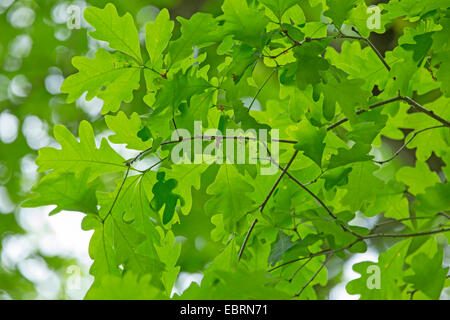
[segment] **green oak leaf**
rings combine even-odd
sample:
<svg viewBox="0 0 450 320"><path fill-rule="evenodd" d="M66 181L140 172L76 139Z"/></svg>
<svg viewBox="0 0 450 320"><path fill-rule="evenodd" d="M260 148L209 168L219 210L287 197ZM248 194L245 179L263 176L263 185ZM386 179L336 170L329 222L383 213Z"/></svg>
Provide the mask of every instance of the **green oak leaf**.
<svg viewBox="0 0 450 320"><path fill-rule="evenodd" d="M95 191L98 186L96 182L88 184L89 170L87 170L77 177L72 173L64 173L56 176L51 174L43 177L35 187L33 187L31 196L22 205L22 207L37 207L49 205L56 205L56 208L51 211L50 215L56 214L62 211L78 211L87 214L93 214L97 213L97 200L95 195Z"/></svg>
<svg viewBox="0 0 450 320"><path fill-rule="evenodd" d="M249 212L253 207L253 201L248 195L253 191L253 187L249 184L237 170L234 165L222 164L215 180L207 189L207 195L214 195L206 204L205 210L208 215L222 214L225 228L229 232L235 231L237 222Z"/></svg>
<svg viewBox="0 0 450 320"><path fill-rule="evenodd" d="M157 177L157 181L152 190L154 197L151 202L152 208L157 211L158 211L164 206L163 216L162 220L164 224L168 224L172 219L175 213L175 208L179 199L181 203L182 201L179 195L174 193L173 192L177 185L178 181L174 179L165 180L165 172L158 172Z"/></svg>
<svg viewBox="0 0 450 320"><path fill-rule="evenodd" d="M89 255L93 260L89 273L95 277L99 277L110 274L113 275L120 275L121 271L117 262L116 254L113 249L114 243L113 244L112 225L111 220L106 220L103 224L97 216L87 215L82 222L82 226L83 230L94 230L94 231L89 244Z"/></svg>
<svg viewBox="0 0 450 320"><path fill-rule="evenodd" d="M443 252L441 251L436 253L433 258L429 258L426 254L420 253L414 256L412 260L412 265L411 267L414 271L414 275L407 276L404 278L407 283L412 283L415 289L420 290L433 300L438 300L444 285L444 283L447 277L448 267L444 268L442 267L443 257Z"/></svg>
<svg viewBox="0 0 450 320"><path fill-rule="evenodd" d="M305 155L311 159L320 167L321 167L323 153L325 146L324 140L326 135L326 129L313 126L308 120L302 120L298 125L295 134L298 143L294 146L296 150L303 151Z"/></svg>
<svg viewBox="0 0 450 320"><path fill-rule="evenodd" d="M87 92L86 99L89 100L96 96L105 102L101 113L116 112L120 107L122 102L131 102L133 99L133 91L139 88L140 76L140 68L130 59L119 54L112 54L103 49L99 49L96 53L95 58L91 59L84 57L74 57L72 63L80 72L70 76L66 79L61 87L61 93L68 93L67 102L69 103L73 102L81 96L84 92Z"/></svg>
<svg viewBox="0 0 450 320"><path fill-rule="evenodd" d="M162 54L167 47L172 36L172 32L174 27L174 22L170 20L169 10L163 8L158 15L155 21L146 24L145 28L146 40L146 47L150 58L151 64L154 68L156 66L162 57Z"/></svg>
<svg viewBox="0 0 450 320"><path fill-rule="evenodd" d="M360 42L355 41L353 42L345 42L343 43L339 53L332 47L326 50L325 58L333 65L349 74L348 79L361 79L365 81L364 85L362 85L362 89L371 91L376 84L381 90L386 85L389 72L370 47L362 48Z"/></svg>
<svg viewBox="0 0 450 320"><path fill-rule="evenodd" d="M384 185L383 181L376 177L373 173L379 168L374 163L365 161L367 162L359 162L352 165L352 170L348 177L348 183L345 187L347 194L342 200L343 203L349 205L351 209L355 211L370 203L376 196L376 190L382 190Z"/></svg>
<svg viewBox="0 0 450 320"><path fill-rule="evenodd" d="M181 252L181 243L176 243L174 234L172 231L168 231L164 236L163 231L160 231L162 240L161 242L161 246L155 246L159 258L161 262L165 264L165 269L162 275L162 280L165 290L166 295L170 297L171 295L174 284L177 279L178 274L180 270L180 266L176 266L179 257Z"/></svg>
<svg viewBox="0 0 450 320"><path fill-rule="evenodd" d="M274 266L278 261L282 260L283 257L285 252L295 245L295 243L291 241L291 237L290 237L281 231L278 232L277 240L272 246L271 252L268 261L271 266Z"/></svg>
<svg viewBox="0 0 450 320"><path fill-rule="evenodd" d="M121 277L122 276L106 275L101 277L98 284L93 286L87 293L85 299L88 300L149 300L161 299L165 297L161 291L150 283L152 278L149 274L141 277L137 274L130 272Z"/></svg>
<svg viewBox="0 0 450 320"><path fill-rule="evenodd" d="M166 173L167 179L175 179L181 182L177 184L173 190L173 192L180 196L183 200L183 205L181 209L184 214L189 214L191 210L193 204L192 193L192 188L196 189L200 189L201 174L205 171L208 165L204 163L198 164L179 164L173 165L171 169L165 171Z"/></svg>
<svg viewBox="0 0 450 320"><path fill-rule="evenodd" d="M441 31L435 32L432 36L433 44L432 49L435 53L432 58L431 65L439 65L439 68L436 74L436 78L441 82L441 90L445 95L446 97L450 97L450 63L449 59L450 53L450 46L448 43L448 38L447 36L450 29L450 17L446 16L447 17L443 17L439 20L439 24L443 27Z"/></svg>
<svg viewBox="0 0 450 320"><path fill-rule="evenodd" d="M331 169L339 167L344 166L351 163L368 161L374 158L368 154L371 150L371 145L367 144L354 144L351 149L347 149L341 148L338 149L338 155L332 155L330 159L330 163L327 169Z"/></svg>
<svg viewBox="0 0 450 320"><path fill-rule="evenodd" d="M424 216L434 215L439 212L444 211L444 212L450 210L450 197L448 197L450 190L450 185L447 181L446 183L440 183L433 186L427 187L424 192L417 195L416 200L414 206L416 210L417 215Z"/></svg>
<svg viewBox="0 0 450 320"><path fill-rule="evenodd" d="M335 0L327 0L326 3L328 7L328 10L324 12L324 15L331 18L334 23L339 27L340 27L347 18L351 10L358 4L363 1L359 0L349 0L345 1Z"/></svg>
<svg viewBox="0 0 450 320"><path fill-rule="evenodd" d="M324 185L326 190L330 190L331 189L335 186L340 186L344 185L348 183L348 177L349 173L353 170L350 168L340 167L335 169L326 171L323 175L322 177L325 181Z"/></svg>
<svg viewBox="0 0 450 320"><path fill-rule="evenodd" d="M286 11L295 5L299 3L299 0L260 0L260 2L267 6L278 18L280 20Z"/></svg>
<svg viewBox="0 0 450 320"><path fill-rule="evenodd" d="M351 281L346 285L346 289L349 294L359 294L361 300L384 299L394 300L402 297L401 292L397 284L402 278L404 261L410 241L409 239L396 244L388 250L380 254L377 262L364 261L353 265L353 270L362 275L359 278Z"/></svg>
<svg viewBox="0 0 450 320"><path fill-rule="evenodd" d="M404 19L411 19L416 20L417 18L422 16L437 9L444 8L448 7L448 0L437 0L430 2L424 2L420 0L393 0L386 4L382 4L382 9L386 10L386 14L387 19L392 20L398 17L404 17Z"/></svg>
<svg viewBox="0 0 450 320"><path fill-rule="evenodd" d="M109 141L116 144L126 144L128 149L141 150L146 150L152 146L152 142L148 139L145 141L139 137L141 130L141 119L137 113L133 113L129 119L124 112L121 111L114 116L110 115L105 115L105 121L109 129L111 129L115 134L108 137Z"/></svg>
<svg viewBox="0 0 450 320"><path fill-rule="evenodd" d="M203 78L197 77L194 69L189 69L184 75L181 71L175 75L173 79L165 80L164 85L158 92L153 107L159 112L167 108L174 110L179 106L182 101L186 101L189 103L193 96L199 94L212 87L210 83Z"/></svg>
<svg viewBox="0 0 450 320"><path fill-rule="evenodd" d="M193 54L194 46L200 48L214 43L222 39L224 35L221 28L211 14L200 13L196 13L188 20L179 16L177 19L181 25L181 36L174 41L170 42L168 50L169 60L169 66L175 65L179 62L189 57Z"/></svg>
<svg viewBox="0 0 450 320"><path fill-rule="evenodd" d="M224 21L223 27L226 33L233 35L235 39L248 43L256 47L261 47L263 36L265 32L265 28L269 21L262 12L248 6L247 1L237 0L225 0L222 6L223 15L218 18Z"/></svg>
<svg viewBox="0 0 450 320"><path fill-rule="evenodd" d="M326 76L326 81L318 85L324 96L323 111L325 119L330 120L334 117L337 103L340 107L345 116L353 123L357 121L356 110L356 106L360 109L365 109L368 104L368 100L370 96L370 92L361 88L364 84L364 80L358 79L348 79L345 73L336 69L332 69Z"/></svg>
<svg viewBox="0 0 450 320"><path fill-rule="evenodd" d="M319 84L322 78L321 76L321 72L326 71L329 67L329 62L320 56L328 44L329 40L323 40L321 41L314 41L308 42L299 47L294 48L294 55L297 60L297 62L288 65L288 69L284 72L283 76L286 77L295 76L297 86L303 91L308 85L311 85Z"/></svg>
<svg viewBox="0 0 450 320"><path fill-rule="evenodd" d="M121 17L119 16L115 7L112 3L109 3L102 9L91 7L86 8L84 12L84 17L88 23L97 30L90 32L90 36L98 40L106 41L112 49L118 50L126 54L135 59L138 63L143 64L140 48L139 36L132 16L128 13Z"/></svg>
<svg viewBox="0 0 450 320"><path fill-rule="evenodd" d="M114 249L116 256L117 262L124 267L124 269L128 270L137 274L157 274L162 272L163 268L162 263L153 252L140 252L139 249L146 240L146 235L138 231L127 223L125 223L121 217L113 217L107 220L112 222L111 226L114 240Z"/></svg>
<svg viewBox="0 0 450 320"><path fill-rule="evenodd" d="M426 188L431 187L440 182L440 180L437 174L431 171L426 163L417 161L415 167L402 167L397 171L396 176L397 180L403 183L408 186L408 191L413 194L416 195L420 193L424 193ZM420 176L420 181L416 178Z"/></svg>
<svg viewBox="0 0 450 320"><path fill-rule="evenodd" d="M92 181L97 177L106 173L123 171L126 169L124 159L110 147L105 138L101 141L100 148L96 147L93 130L88 121L81 121L79 128L79 133L80 143L76 139L68 129L61 125L54 126L54 136L61 146L61 150L49 147L42 148L36 161L38 168L38 172L44 172L50 170L57 174L74 172L77 176L82 175L85 170L89 170L88 181Z"/></svg>

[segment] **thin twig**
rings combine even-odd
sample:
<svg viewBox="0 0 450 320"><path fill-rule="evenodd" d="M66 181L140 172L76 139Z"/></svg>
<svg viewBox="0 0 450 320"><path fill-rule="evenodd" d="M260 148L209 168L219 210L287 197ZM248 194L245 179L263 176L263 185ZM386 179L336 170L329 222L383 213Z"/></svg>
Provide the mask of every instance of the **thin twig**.
<svg viewBox="0 0 450 320"><path fill-rule="evenodd" d="M381 161L375 161L374 159L374 162L381 165L391 161L397 157L401 152L401 151L405 149L408 144L420 133L433 129L446 127L443 125L439 125L441 126L436 126L425 128L415 132L414 133L407 142L406 142L389 158L385 160Z"/></svg>
<svg viewBox="0 0 450 320"><path fill-rule="evenodd" d="M415 289L410 291L409 291L406 293L410 294L410 300L413 300L414 295L418 290L419 289Z"/></svg>
<svg viewBox="0 0 450 320"><path fill-rule="evenodd" d="M178 140L180 140L180 136L181 137L178 131L177 125L176 124L175 119L176 118L172 117L172 122L178 138Z"/></svg>
<svg viewBox="0 0 450 320"><path fill-rule="evenodd" d="M256 100L260 93L266 85L273 75L277 71L276 67L266 79L262 85L258 90L250 104L248 108L248 112L250 112Z"/></svg>
<svg viewBox="0 0 450 320"><path fill-rule="evenodd" d="M369 106L368 109L371 110L382 106L391 103L402 100L403 99L399 96L393 98L378 102ZM344 118L332 124L327 127L327 131L329 131L341 125L349 120L348 118ZM368 111L369 110L363 109L359 109L361 110L356 111L356 115L359 115Z"/></svg>
<svg viewBox="0 0 450 320"><path fill-rule="evenodd" d="M117 193L110 208L108 212L102 220L101 222L104 223L109 216L111 214L114 207L120 194L123 187L128 176L131 166L129 165L127 165L127 169L126 173L124 177Z"/></svg>
<svg viewBox="0 0 450 320"><path fill-rule="evenodd" d="M287 169L289 168L296 157L299 151L295 151L294 155L292 157L286 167L278 178L277 180L269 192L264 201L260 207L260 211L261 213L264 209L271 196L281 181L281 180L286 173ZM259 219L255 219L247 233L247 234L241 247L239 253L238 260L240 260L252 231Z"/></svg>
<svg viewBox="0 0 450 320"><path fill-rule="evenodd" d="M426 220L435 218L439 215L441 215L439 212L436 216L424 217L419 217L415 216L396 220L391 220L383 222L380 223L374 226L371 231L372 232L379 228L384 226L393 224L400 223L404 221L421 220ZM450 218L450 217L448 218L449 220Z"/></svg>
<svg viewBox="0 0 450 320"><path fill-rule="evenodd" d="M386 101L378 105L375 105L371 108L374 108L387 103L399 100L403 100L415 108L419 111L424 113L431 117L440 122L447 127L450 127L450 122L437 115L432 111L428 110L412 99L408 97L403 97L399 96L397 97ZM374 52L389 72L391 68L377 48L373 44L368 38L363 37L355 27L351 27L353 31L359 35L357 36L344 35L339 29L340 34L334 37L334 39L344 38L349 39L361 40L365 41ZM297 46L300 46L307 42L318 40L322 40L331 37L313 38L306 38L302 41L298 41L292 38L289 34L287 30L283 29L282 25L280 24L282 31L294 44L289 50ZM329 127L331 129L349 120L345 118L334 124ZM364 112L367 110L361 110L356 113L359 114Z"/></svg>
<svg viewBox="0 0 450 320"><path fill-rule="evenodd" d="M389 72L391 69L391 68L388 64L385 59L379 51L368 38L363 37L357 29L353 26L352 29L354 32L358 34L360 38L368 44L375 53L386 68Z"/></svg>
<svg viewBox="0 0 450 320"><path fill-rule="evenodd" d="M291 260L281 264L268 270L268 272L272 272L280 268L295 262L315 257L330 254L334 254L349 249L359 242L363 241L363 238L359 238L354 241L348 245L344 247L337 249L326 249L315 253L311 253L310 255Z"/></svg>
<svg viewBox="0 0 450 320"><path fill-rule="evenodd" d="M247 233L243 243L240 249L238 257L238 261L240 260L244 251L249 238L251 233L253 230L255 226L259 219L255 218L250 228Z"/></svg>
<svg viewBox="0 0 450 320"><path fill-rule="evenodd" d="M262 212L264 209L271 196L277 187L283 177L287 172L287 171L298 154L298 150L297 149L289 161L286 167L283 169L280 168L282 171L281 175L280 175L262 204L260 208L260 212Z"/></svg>
<svg viewBox="0 0 450 320"><path fill-rule="evenodd" d="M329 208L319 197L297 179L288 172L286 172L286 175L293 181L309 194L322 206L333 219L337 221L339 220L335 214ZM349 233L358 238L361 238L362 236L348 228L344 223L338 222L340 226L345 232ZM271 162L278 166L281 170L284 170L273 158Z"/></svg>
<svg viewBox="0 0 450 320"><path fill-rule="evenodd" d="M417 233L401 234L370 234L357 239L348 245L344 247L337 249L327 249L320 251L316 253L313 253L307 256L291 260L281 264L268 270L268 272L274 271L280 268L295 262L307 259L318 256L329 254L334 254L338 252L344 251L351 248L356 244L367 239L384 238L401 238L416 237L436 234L440 233L449 232L450 228L445 228L441 229L433 230L422 232Z"/></svg>
<svg viewBox="0 0 450 320"><path fill-rule="evenodd" d="M425 108L421 105L412 99L406 96L405 97L401 97L401 99L420 112L427 114L430 117L442 123L444 126L449 127L450 127L450 122L437 115L432 111Z"/></svg>
<svg viewBox="0 0 450 320"><path fill-rule="evenodd" d="M363 237L363 239L385 238L396 238L413 237L417 237L426 235L430 235L440 233L446 232L450 231L450 228L443 228L441 229L433 230L415 233L404 234L398 233L400 234L386 234L382 233L374 234L370 234Z"/></svg>
<svg viewBox="0 0 450 320"><path fill-rule="evenodd" d="M296 269L298 270L296 270L288 281L288 282L292 282L295 277L299 271L305 267L313 258L314 257L310 257L307 261L301 264L299 268Z"/></svg>
<svg viewBox="0 0 450 320"><path fill-rule="evenodd" d="M293 296L295 297L299 297L302 293L309 285L318 275L324 267L329 260L331 258L332 254L329 254L319 268L309 280L302 288L298 293Z"/></svg>

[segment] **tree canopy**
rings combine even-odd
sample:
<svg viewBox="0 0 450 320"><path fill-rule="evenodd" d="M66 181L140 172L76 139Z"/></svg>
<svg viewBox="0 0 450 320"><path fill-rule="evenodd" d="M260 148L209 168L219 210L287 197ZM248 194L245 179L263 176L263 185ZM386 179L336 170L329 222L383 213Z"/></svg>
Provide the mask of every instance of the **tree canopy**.
<svg viewBox="0 0 450 320"><path fill-rule="evenodd" d="M93 261L90 272L94 279L85 299L316 299L329 298L331 288L343 281L343 267L355 253L376 252L378 260L353 263L352 269L361 276L345 284L346 292L364 299L439 299L448 285L448 267L443 263L450 236L449 142L450 112L449 1L394 0L372 7L367 1L309 0L224 0L217 14L197 12L188 18L176 17L163 8L153 20L140 25L134 16L110 3L85 8L83 16L90 29L87 37L99 45L93 51L75 56L59 91L69 105L84 98L102 100L101 117L66 123L64 119L56 120L53 129L54 145L40 147L35 161L40 177L21 207L53 206L52 216L66 210L85 213L82 230L93 230L88 252ZM202 272L201 285L194 283L182 293L173 293L180 272ZM221 161L192 161L208 148L235 150ZM382 52L377 45L394 25L401 25L401 35ZM193 146L193 153L178 164L172 157L181 143ZM259 147L255 158L237 164L240 151L250 153L253 141ZM245 135L250 129L270 132L265 144L262 137ZM130 153L120 152L116 145L124 145ZM272 165L275 174L261 174ZM229 129L243 134L227 135Z"/></svg>

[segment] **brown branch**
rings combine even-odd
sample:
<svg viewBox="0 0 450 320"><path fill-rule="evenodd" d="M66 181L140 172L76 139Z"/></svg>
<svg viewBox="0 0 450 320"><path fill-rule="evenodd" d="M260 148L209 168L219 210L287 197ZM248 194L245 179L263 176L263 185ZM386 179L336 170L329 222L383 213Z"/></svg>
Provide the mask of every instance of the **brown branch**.
<svg viewBox="0 0 450 320"><path fill-rule="evenodd" d="M420 133L433 129L446 127L443 125L439 125L441 126L435 126L422 129L415 132L414 133L408 141L403 144L391 157L385 160L381 161L375 161L374 159L374 162L381 165L391 161L397 157L401 152L401 151L405 149L408 144Z"/></svg>
<svg viewBox="0 0 450 320"><path fill-rule="evenodd" d="M303 260L318 256L329 254L334 254L338 252L344 251L351 248L356 244L367 239L386 238L401 238L416 237L436 234L440 233L449 232L450 228L445 228L441 229L433 230L422 232L417 233L401 234L370 234L357 239L348 245L344 247L337 249L327 249L320 251L316 253L313 253L307 256L288 261L268 270L268 272L274 271L284 266Z"/></svg>
<svg viewBox="0 0 450 320"><path fill-rule="evenodd" d="M374 105L368 108L372 109L393 101L403 100L412 106L417 110L426 114L436 120L440 122L447 127L450 127L450 122L437 115L432 111L428 110L412 99L408 97L404 97L398 96L398 97ZM357 36L344 35L339 29L340 34L334 37L334 39L340 39L338 38L349 39L362 40L366 42L367 44L374 52L389 72L391 68L377 48L374 45L368 38L363 37L355 27L351 27L353 31L359 35ZM300 42L292 38L289 34L287 30L283 29L280 22L280 27L282 28L282 32L295 44L289 50L297 46L301 46L306 42L317 40L322 40L331 37L313 38L308 37L301 41ZM328 130L330 130L339 125L349 120L345 118L330 126ZM364 112L367 110L361 110L356 113L359 114Z"/></svg>
<svg viewBox="0 0 450 320"><path fill-rule="evenodd" d="M393 102L402 100L405 101L419 110L427 114L441 122L447 127L450 126L449 122L434 114L433 112L426 109L414 101L407 97L398 96L393 98L378 102L369 106L368 109L371 110ZM250 140L254 141L258 141L258 139L253 137L222 136L207 136L204 135L200 136L191 137L183 138L181 136L179 140L166 141L161 143L160 146L172 144L187 140L206 139L204 140L225 139ZM153 147L151 147L141 152L134 158L127 163L127 165L131 165L138 160L145 154L153 149ZM344 118L328 126L326 130L329 131L345 123L350 119ZM272 142L277 142L289 144L297 144L298 141L283 139L271 139ZM368 111L367 109L363 109L356 111L355 115L359 115Z"/></svg>
<svg viewBox="0 0 450 320"><path fill-rule="evenodd" d="M437 215L428 217L424 217L418 216L420 217L415 216L396 220L395 219L383 222L380 223L374 226L371 231L372 232L376 230L381 227L388 225L399 223L406 221L421 220L426 220L433 219L440 215L445 217L448 219L450 219L450 217L449 217L442 213L438 213Z"/></svg>
<svg viewBox="0 0 450 320"><path fill-rule="evenodd" d="M369 106L368 109L370 110L362 109L356 111L356 115L359 115L368 111L382 106L391 103L402 100L403 99L399 96L393 98L378 102ZM349 120L348 118L344 118L332 124L327 127L327 131L329 131L341 125Z"/></svg>
<svg viewBox="0 0 450 320"><path fill-rule="evenodd" d="M385 59L379 51L368 38L363 37L357 29L356 29L353 25L352 30L359 35L359 38L355 37L347 36L343 36L346 38L354 38L362 40L366 42L369 46L375 53L386 68L389 72L391 70L390 66L388 64Z"/></svg>
<svg viewBox="0 0 450 320"><path fill-rule="evenodd" d="M406 96L405 97L401 97L401 99L407 103L418 111L426 114L430 117L442 123L444 126L449 127L450 127L450 122L437 115L432 111L425 108L421 105L412 99Z"/></svg>
<svg viewBox="0 0 450 320"><path fill-rule="evenodd" d="M450 231L450 228L443 228L441 229L433 230L415 233L403 234L385 234L381 233L375 234L370 234L363 237L363 239L385 238L398 238L411 237L415 237L429 235L446 232Z"/></svg>

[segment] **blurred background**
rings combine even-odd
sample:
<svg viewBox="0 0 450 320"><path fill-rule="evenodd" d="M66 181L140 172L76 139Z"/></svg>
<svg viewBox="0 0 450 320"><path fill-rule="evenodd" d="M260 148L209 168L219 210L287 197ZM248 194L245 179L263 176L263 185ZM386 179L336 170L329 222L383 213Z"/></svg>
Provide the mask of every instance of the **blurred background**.
<svg viewBox="0 0 450 320"><path fill-rule="evenodd" d="M87 37L88 27L82 19L79 28L70 28L67 23L70 17L72 5L81 10L91 5L103 8L107 2L113 2L121 15L130 11L142 33L146 22L152 21L163 6L170 9L171 17L182 16L187 18L197 11L209 12L218 15L223 0L138 0L116 1L91 0L87 1L37 0L0 0L0 299L82 299L93 280L88 273L91 262L87 251L91 232L81 231L82 213L63 212L55 216L47 216L52 208L24 209L20 205L38 178L34 161L40 147L57 145L51 135L54 124L63 124L75 133L81 120L91 120L99 137L109 135L100 112L103 102L97 98L87 101L82 97L72 104L66 104L64 96L60 94L60 87L65 77L77 71L71 65L72 56L92 56L96 49L105 44ZM192 281L200 282L202 275L198 271L217 254L218 247L205 241L214 226L202 216L202 208L196 208L174 231L184 242L180 263L183 271L178 279L175 291L180 293ZM377 260L377 251L371 248L366 254L353 256L346 264L343 272L337 260L335 274L331 263L330 277L335 279L329 283L333 288L324 290L323 298L338 299L358 297L346 295L345 286L346 282L358 276L351 269L352 264L361 260ZM373 41L383 51L393 48L403 26L394 24L384 36L375 35ZM136 93L134 102L121 108L128 113L132 110L141 113L148 109L141 100L145 93L141 90ZM117 144L115 148L125 157L130 151ZM375 222L366 219L360 223L370 224ZM200 195L194 192L194 198Z"/></svg>

